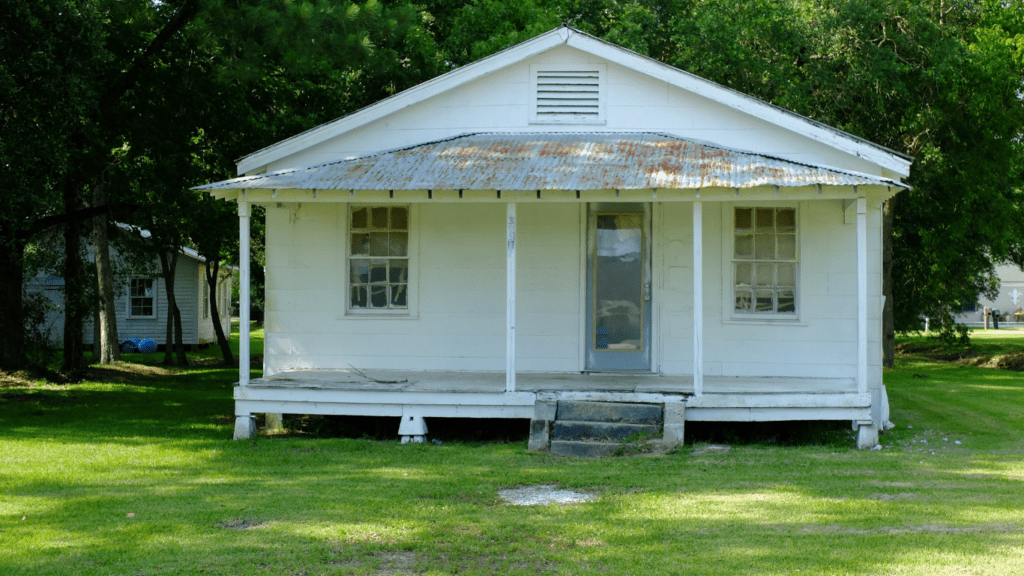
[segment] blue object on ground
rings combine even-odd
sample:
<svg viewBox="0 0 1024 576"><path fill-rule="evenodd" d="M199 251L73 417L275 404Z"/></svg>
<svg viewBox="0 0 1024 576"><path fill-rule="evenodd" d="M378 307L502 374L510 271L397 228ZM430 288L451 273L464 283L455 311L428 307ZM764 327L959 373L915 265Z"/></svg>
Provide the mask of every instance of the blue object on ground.
<svg viewBox="0 0 1024 576"><path fill-rule="evenodd" d="M122 341L120 346L123 353L135 353L139 352L140 339L134 338L129 338Z"/></svg>
<svg viewBox="0 0 1024 576"><path fill-rule="evenodd" d="M157 351L157 345L153 339L149 338L145 338L138 342L138 351L142 353L147 354L153 353Z"/></svg>

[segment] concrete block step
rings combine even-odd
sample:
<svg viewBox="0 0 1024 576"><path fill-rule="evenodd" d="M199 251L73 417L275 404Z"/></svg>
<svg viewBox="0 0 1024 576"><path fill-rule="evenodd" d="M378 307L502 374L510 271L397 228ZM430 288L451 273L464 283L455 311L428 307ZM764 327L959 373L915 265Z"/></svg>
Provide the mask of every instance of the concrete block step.
<svg viewBox="0 0 1024 576"><path fill-rule="evenodd" d="M592 422L612 422L642 424L659 424L663 419L663 410L661 404L652 404L558 400L556 420L563 421Z"/></svg>
<svg viewBox="0 0 1024 576"><path fill-rule="evenodd" d="M588 442L578 441L552 440L550 447L551 454L560 456L573 457L594 458L608 456L623 448L623 444L616 442L596 442L592 441Z"/></svg>
<svg viewBox="0 0 1024 576"><path fill-rule="evenodd" d="M551 433L552 440L588 440L593 439L611 441L621 441L636 434L647 433L652 436L658 435L661 431L661 426L650 424L644 424L596 422L563 421L559 420L553 423Z"/></svg>

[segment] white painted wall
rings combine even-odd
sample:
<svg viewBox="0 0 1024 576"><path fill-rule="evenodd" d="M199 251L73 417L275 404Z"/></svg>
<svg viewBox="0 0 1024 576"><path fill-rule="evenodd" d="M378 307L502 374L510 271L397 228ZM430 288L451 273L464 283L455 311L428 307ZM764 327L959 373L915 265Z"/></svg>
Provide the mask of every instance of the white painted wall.
<svg viewBox="0 0 1024 576"><path fill-rule="evenodd" d="M267 209L267 302L265 375L293 369L334 368L437 370L504 370L505 261L503 204L426 203L413 205L413 235L418 239L410 291L413 301L408 315L370 318L347 315L345 310L346 204L285 204ZM856 229L844 220L841 200L800 202L800 253L799 320L795 322L733 322L724 303L731 301L731 267L722 267L723 248L729 230L723 230L723 218L737 203L705 203L704 237L705 319L705 372L709 375L855 378L856 374ZM574 372L580 370L580 330L583 296L581 288L582 205L574 203L519 203L518 212L517 368L521 371ZM655 205L654 252L657 371L668 374L690 374L692 367L692 207L690 203L670 203ZM868 226L869 272L869 387L881 384L880 322L880 216L877 205L869 203Z"/></svg>
<svg viewBox="0 0 1024 576"><path fill-rule="evenodd" d="M829 166L881 175L881 169L874 164L712 101L700 95L681 89L576 49L562 45L535 57L523 61L298 153L274 162L268 167L270 171L314 164L365 155L384 150L405 147L473 132L523 132L546 131L577 132L654 131L740 150L758 152L793 161ZM606 65L606 123L602 125L568 125L530 124L530 65L583 66L596 63Z"/></svg>
<svg viewBox="0 0 1024 576"><path fill-rule="evenodd" d="M368 317L345 313L347 213L345 203L267 208L267 264L265 372L268 376L283 370L310 368L383 368L421 370L505 370L505 204L421 204L413 206L412 233L419 248L411 254L410 312L401 316ZM579 371L579 235L579 204L520 204L519 209L518 284L518 368L522 371Z"/></svg>

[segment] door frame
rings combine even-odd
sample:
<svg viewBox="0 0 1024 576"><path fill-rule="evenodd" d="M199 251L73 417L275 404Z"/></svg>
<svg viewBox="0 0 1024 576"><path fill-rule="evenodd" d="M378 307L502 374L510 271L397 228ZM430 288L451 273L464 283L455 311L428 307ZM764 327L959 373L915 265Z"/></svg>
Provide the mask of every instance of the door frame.
<svg viewBox="0 0 1024 576"><path fill-rule="evenodd" d="M637 372L650 373L655 372L655 327L657 316L655 309L657 286L655 279L655 204L651 202L591 202L581 203L580 220L580 281L581 314L580 319L580 372ZM641 289L641 314L643 347L639 364L632 367L614 368L595 367L591 363L591 343L594 308L591 298L593 276L591 246L591 229L595 224L593 220L594 214L603 212L634 212L642 215L643 239L642 245L643 273L646 278L640 281L647 286Z"/></svg>

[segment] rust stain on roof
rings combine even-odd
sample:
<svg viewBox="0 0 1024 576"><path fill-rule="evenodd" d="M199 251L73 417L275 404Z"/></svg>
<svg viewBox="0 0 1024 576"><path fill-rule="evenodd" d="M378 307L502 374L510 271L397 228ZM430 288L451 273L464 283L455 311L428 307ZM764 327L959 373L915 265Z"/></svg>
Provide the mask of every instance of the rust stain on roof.
<svg viewBox="0 0 1024 576"><path fill-rule="evenodd" d="M467 135L352 159L212 183L195 189L212 191L233 189L446 190L557 190L646 189L749 188L765 185L785 187L812 185L879 185L907 187L900 182L882 177L795 162L760 154L738 151L654 133L482 133Z"/></svg>

